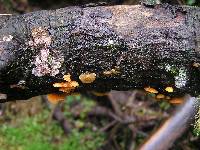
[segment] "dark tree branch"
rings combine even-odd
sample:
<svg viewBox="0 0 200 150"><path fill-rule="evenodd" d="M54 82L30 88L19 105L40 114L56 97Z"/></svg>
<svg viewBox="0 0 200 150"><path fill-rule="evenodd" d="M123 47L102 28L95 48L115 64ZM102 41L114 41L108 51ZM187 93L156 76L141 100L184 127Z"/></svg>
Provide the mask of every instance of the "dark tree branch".
<svg viewBox="0 0 200 150"><path fill-rule="evenodd" d="M200 92L199 84L200 80L199 72L200 60L199 50L200 32L199 27L200 9L196 7L161 5L157 5L153 8L140 5L133 6L119 5L120 6L82 7L69 7L61 9L48 11L40 11L17 16L0 16L0 84L1 102L22 99L27 99L34 96L43 94L64 92L69 93L73 91L82 92L93 90L100 92L110 91L111 89L120 90L127 90L137 88L142 89L149 86L156 89L159 93L171 95L182 95L189 92L192 96L197 96ZM173 88L174 93L169 93L164 89L169 86ZM65 81L62 76L71 74L71 83L69 76L65 76ZM53 84L58 82L66 82L63 84Z"/></svg>

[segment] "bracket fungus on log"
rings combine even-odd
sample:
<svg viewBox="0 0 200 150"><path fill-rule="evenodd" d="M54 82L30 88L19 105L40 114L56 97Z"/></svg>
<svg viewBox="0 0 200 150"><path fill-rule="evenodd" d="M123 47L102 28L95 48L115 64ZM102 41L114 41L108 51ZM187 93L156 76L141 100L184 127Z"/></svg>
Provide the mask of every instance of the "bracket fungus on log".
<svg viewBox="0 0 200 150"><path fill-rule="evenodd" d="M90 90L99 92L103 92L112 90L129 90L137 88L142 89L149 87L158 91L158 93L170 96L188 93L195 96L200 94L200 69L199 65L200 61L200 8L196 7L178 6L172 6L165 4L152 7L141 5L130 6L126 5L89 7L68 7L56 10L43 11L39 11L17 16L10 16L0 17L0 88L1 98L0 102L4 102L12 100L26 99L38 95L52 93L59 93L59 89L54 87L52 84L62 82L64 75L70 74L72 81L76 81L78 86L73 87L74 92L84 92ZM87 72L95 74L95 79L91 84L86 84L79 79L80 75ZM166 91L166 87L171 87L171 92ZM110 70L111 75L104 75ZM85 78L87 76L80 76Z"/></svg>

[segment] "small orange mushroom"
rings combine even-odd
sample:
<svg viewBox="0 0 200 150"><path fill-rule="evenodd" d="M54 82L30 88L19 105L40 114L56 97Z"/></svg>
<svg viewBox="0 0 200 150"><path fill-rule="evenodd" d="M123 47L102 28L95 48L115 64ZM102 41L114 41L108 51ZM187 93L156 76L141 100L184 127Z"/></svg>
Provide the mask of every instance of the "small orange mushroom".
<svg viewBox="0 0 200 150"><path fill-rule="evenodd" d="M48 94L47 97L48 101L53 104L57 104L59 102L64 100L67 95L68 94L65 93L61 94Z"/></svg>
<svg viewBox="0 0 200 150"><path fill-rule="evenodd" d="M108 76L116 75L120 74L119 68L117 67L114 68L116 69L107 70L103 72L103 75Z"/></svg>
<svg viewBox="0 0 200 150"><path fill-rule="evenodd" d="M144 88L145 90L146 91L150 93L154 93L155 94L159 92L155 89L150 87L146 87Z"/></svg>
<svg viewBox="0 0 200 150"><path fill-rule="evenodd" d="M159 94L155 97L158 99L164 99L165 97L166 96L162 94Z"/></svg>
<svg viewBox="0 0 200 150"><path fill-rule="evenodd" d="M88 83L86 84L94 82L96 78L96 74L95 73L91 73L87 72L82 74L79 76L79 80L80 79L82 83Z"/></svg>
<svg viewBox="0 0 200 150"><path fill-rule="evenodd" d="M77 87L79 86L78 82L74 81L69 81L71 82L67 82L55 83L52 85L55 87L59 87L59 91L60 91L64 92L69 93Z"/></svg>
<svg viewBox="0 0 200 150"><path fill-rule="evenodd" d="M200 67L200 63L195 63L197 62L193 63L193 67L198 67L196 68Z"/></svg>
<svg viewBox="0 0 200 150"><path fill-rule="evenodd" d="M49 94L47 95L48 99L51 103L55 104L59 102L64 100L66 96L70 94L70 92L74 90L75 88L79 86L78 82L74 81L71 81L71 75L69 74L65 75L64 74L63 79L67 82L55 83L53 85L53 86L59 88L59 91L64 92L63 94Z"/></svg>
<svg viewBox="0 0 200 150"><path fill-rule="evenodd" d="M174 91L173 87L166 87L165 90L166 91L170 93L172 93Z"/></svg>
<svg viewBox="0 0 200 150"><path fill-rule="evenodd" d="M69 74L65 75L64 74L63 78L65 81L70 82L71 80L71 75Z"/></svg>
<svg viewBox="0 0 200 150"><path fill-rule="evenodd" d="M54 83L53 85L54 87L58 87L60 89L58 90L66 93L69 93L75 89L75 88L79 86L78 82L74 81L71 81L70 74L66 75L63 76L63 77L65 81L66 81L68 82Z"/></svg>
<svg viewBox="0 0 200 150"><path fill-rule="evenodd" d="M183 103L184 99L182 98L172 98L172 99L168 101L172 104L179 104Z"/></svg>

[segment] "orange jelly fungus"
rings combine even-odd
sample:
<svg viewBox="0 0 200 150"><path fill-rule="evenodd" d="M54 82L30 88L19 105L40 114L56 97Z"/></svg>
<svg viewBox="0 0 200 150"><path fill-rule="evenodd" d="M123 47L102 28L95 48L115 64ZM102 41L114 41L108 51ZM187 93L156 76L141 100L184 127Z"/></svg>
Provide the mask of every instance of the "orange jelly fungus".
<svg viewBox="0 0 200 150"><path fill-rule="evenodd" d="M95 73L91 73L87 72L88 73L84 73L79 76L79 80L80 79L82 83L88 83L86 84L94 82L96 78L96 74Z"/></svg>
<svg viewBox="0 0 200 150"><path fill-rule="evenodd" d="M116 70L119 68L115 69L112 69L108 71L104 71L103 74L106 76L110 76L120 74L120 71Z"/></svg>
<svg viewBox="0 0 200 150"><path fill-rule="evenodd" d="M158 99L164 99L165 97L166 96L162 94L159 94L155 97Z"/></svg>
<svg viewBox="0 0 200 150"><path fill-rule="evenodd" d="M69 93L77 87L79 86L78 82L74 81L69 81L71 82L67 82L55 83L52 85L55 87L59 87L59 91L60 91L64 92Z"/></svg>
<svg viewBox="0 0 200 150"><path fill-rule="evenodd" d="M63 98L72 92L75 88L79 86L78 82L74 81L71 81L71 77L69 73L68 75L64 75L63 78L66 82L56 83L53 84L53 86L59 88L59 91L64 92L63 94L51 94L48 96L50 101L52 101L52 103L55 103L57 100L58 102L65 99Z"/></svg>
<svg viewBox="0 0 200 150"><path fill-rule="evenodd" d="M69 74L65 75L64 74L63 78L65 81L70 82L71 80L71 75Z"/></svg>
<svg viewBox="0 0 200 150"><path fill-rule="evenodd" d="M154 93L155 94L159 92L155 89L150 87L146 87L144 88L145 90L146 91L150 93Z"/></svg>
<svg viewBox="0 0 200 150"><path fill-rule="evenodd" d="M47 97L49 102L53 104L57 104L59 102L64 100L67 95L68 94L65 93L61 94L48 94Z"/></svg>
<svg viewBox="0 0 200 150"><path fill-rule="evenodd" d="M173 87L166 87L165 90L166 91L170 93L172 93L174 91Z"/></svg>
<svg viewBox="0 0 200 150"><path fill-rule="evenodd" d="M200 63L193 63L193 66L196 67L200 67Z"/></svg>
<svg viewBox="0 0 200 150"><path fill-rule="evenodd" d="M172 104L182 104L184 100L183 98L172 98L172 99L168 101Z"/></svg>

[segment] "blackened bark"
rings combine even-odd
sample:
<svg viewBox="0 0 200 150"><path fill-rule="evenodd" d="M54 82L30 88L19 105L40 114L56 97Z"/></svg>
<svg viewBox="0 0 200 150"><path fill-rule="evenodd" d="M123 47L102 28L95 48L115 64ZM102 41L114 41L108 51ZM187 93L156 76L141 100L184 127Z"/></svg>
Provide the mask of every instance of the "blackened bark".
<svg viewBox="0 0 200 150"><path fill-rule="evenodd" d="M40 11L17 16L10 16L2 22L0 20L0 84L1 102L20 99L27 99L34 96L43 94L60 92L58 88L53 86L54 83L63 82L63 75L71 74L71 79L80 85L73 87L74 91L81 92L92 90L103 92L111 90L129 90L137 88L142 89L149 86L156 89L159 93L166 94L170 96L188 93L194 96L199 95L200 91L199 85L200 81L199 69L200 63L200 33L199 29L200 11L199 7L187 7L164 5L157 5L153 8L140 5L133 6L119 5L119 6L79 7L69 7L56 10L46 11ZM164 89L167 87L173 87L173 92L169 93Z"/></svg>

